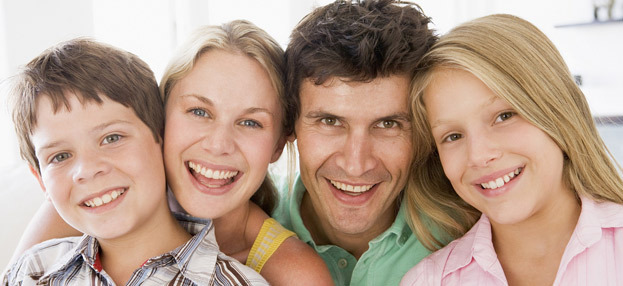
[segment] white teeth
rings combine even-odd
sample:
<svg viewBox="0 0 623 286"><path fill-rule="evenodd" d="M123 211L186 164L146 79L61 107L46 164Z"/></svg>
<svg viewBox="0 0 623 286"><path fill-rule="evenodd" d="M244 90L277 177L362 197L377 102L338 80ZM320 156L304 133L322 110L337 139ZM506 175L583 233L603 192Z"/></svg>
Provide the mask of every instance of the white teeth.
<svg viewBox="0 0 623 286"><path fill-rule="evenodd" d="M98 207L109 203L115 200L122 194L126 191L122 189L120 190L115 190L100 197L97 197L83 203L88 207Z"/></svg>
<svg viewBox="0 0 623 286"><path fill-rule="evenodd" d="M371 189L374 185L375 184L369 185L364 185L354 186L331 180L330 182L338 189L344 191L348 194L354 196L359 195Z"/></svg>
<svg viewBox="0 0 623 286"><path fill-rule="evenodd" d="M235 177L238 173L238 171L217 170L213 170L192 162L189 162L189 167L195 171L195 172L200 174L207 178L214 179L229 179Z"/></svg>
<svg viewBox="0 0 623 286"><path fill-rule="evenodd" d="M499 188L503 186L511 180L517 175L521 173L522 169L523 168L519 168L515 170L506 174L501 177L491 181L483 183L480 184L483 189L495 189Z"/></svg>

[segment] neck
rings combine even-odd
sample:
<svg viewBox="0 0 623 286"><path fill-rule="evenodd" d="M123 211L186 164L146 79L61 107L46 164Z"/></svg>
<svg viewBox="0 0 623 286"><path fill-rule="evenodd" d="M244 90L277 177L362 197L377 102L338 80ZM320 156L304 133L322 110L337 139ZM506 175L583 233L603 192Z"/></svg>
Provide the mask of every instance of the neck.
<svg viewBox="0 0 623 286"><path fill-rule="evenodd" d="M535 270L541 269L541 275L549 274L544 279L553 282L563 254L577 223L581 210L581 206L571 190L526 220L514 225L502 225L491 221L493 242L494 248L510 284L522 284L530 279L520 272L518 268L526 269L527 265Z"/></svg>
<svg viewBox="0 0 623 286"><path fill-rule="evenodd" d="M248 227L252 203L249 201L239 207L228 213L218 218L213 218L216 239L220 249L224 253L241 261L243 257L245 261L247 255L236 255L251 247L248 242L250 234Z"/></svg>
<svg viewBox="0 0 623 286"><path fill-rule="evenodd" d="M133 272L144 264L149 259L173 250L189 240L192 237L181 227L165 205L159 209L164 211L158 211L150 217L149 221L141 225L129 234L113 239L105 239L97 238L100 245L100 258L103 268L111 277L117 285L124 285L130 279Z"/></svg>
<svg viewBox="0 0 623 286"><path fill-rule="evenodd" d="M312 238L317 245L335 245L347 251L357 259L369 248L369 242L387 230L394 222L398 211L398 207L389 209L378 219L373 228L368 229L364 232L353 234L343 232L331 226L329 222L321 218L318 214L311 201L307 192L304 193L300 209L302 219L305 226L311 234Z"/></svg>

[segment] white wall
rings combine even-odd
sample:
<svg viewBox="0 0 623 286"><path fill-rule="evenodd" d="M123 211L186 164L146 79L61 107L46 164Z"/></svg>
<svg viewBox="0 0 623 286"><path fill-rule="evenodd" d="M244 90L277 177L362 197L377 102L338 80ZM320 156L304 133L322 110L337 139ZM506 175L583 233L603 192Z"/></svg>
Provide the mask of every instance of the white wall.
<svg viewBox="0 0 623 286"><path fill-rule="evenodd" d="M62 0L48 1L26 0L0 0L0 82L15 72L18 66L24 64L46 48L60 41L79 36L90 36L128 50L138 55L150 65L159 79L169 58L178 44L196 27L203 24L217 24L231 20L242 18L250 20L274 36L283 47L287 45L289 33L296 23L314 7L331 2L330 0L239 0L235 1L217 0ZM556 28L559 24L591 22L592 17L591 0L415 0L433 20L438 31L442 34L459 23L481 16L493 13L511 13L531 21L545 32L559 48L573 73L582 75L584 82L583 89L596 115L623 115L623 22L606 24ZM24 164L19 158L12 128L7 112L4 93L0 93L0 187L0 230L0 268L4 267L26 223L43 198L36 182L29 174ZM616 149L623 154L623 143ZM623 5L623 0L617 0L619 7Z"/></svg>

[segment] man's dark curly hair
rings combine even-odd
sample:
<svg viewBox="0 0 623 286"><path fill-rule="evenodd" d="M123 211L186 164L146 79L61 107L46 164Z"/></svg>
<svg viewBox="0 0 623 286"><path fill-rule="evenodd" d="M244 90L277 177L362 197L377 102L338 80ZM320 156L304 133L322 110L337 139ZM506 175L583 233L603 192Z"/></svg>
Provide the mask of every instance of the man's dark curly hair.
<svg viewBox="0 0 623 286"><path fill-rule="evenodd" d="M290 42L286 50L286 90L287 116L286 133L291 134L294 130L294 123L300 112L299 92L302 81L307 79L311 80L317 85L323 84L329 78L336 77L350 81L370 81L378 77L383 77L399 74L413 76L418 62L437 39L433 30L429 28L430 18L424 15L420 7L416 4L390 0L370 0L352 1L338 0L332 3L316 9L301 20L290 36Z"/></svg>

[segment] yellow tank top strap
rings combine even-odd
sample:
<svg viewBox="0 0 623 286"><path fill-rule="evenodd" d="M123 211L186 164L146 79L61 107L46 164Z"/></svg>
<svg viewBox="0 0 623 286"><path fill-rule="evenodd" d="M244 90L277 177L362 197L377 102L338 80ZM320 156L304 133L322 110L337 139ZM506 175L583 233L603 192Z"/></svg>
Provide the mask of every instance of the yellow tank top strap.
<svg viewBox="0 0 623 286"><path fill-rule="evenodd" d="M264 221L260 231L256 238L246 261L246 265L258 272L259 274L265 263L288 237L296 236L294 232L286 229L273 218L269 218Z"/></svg>

